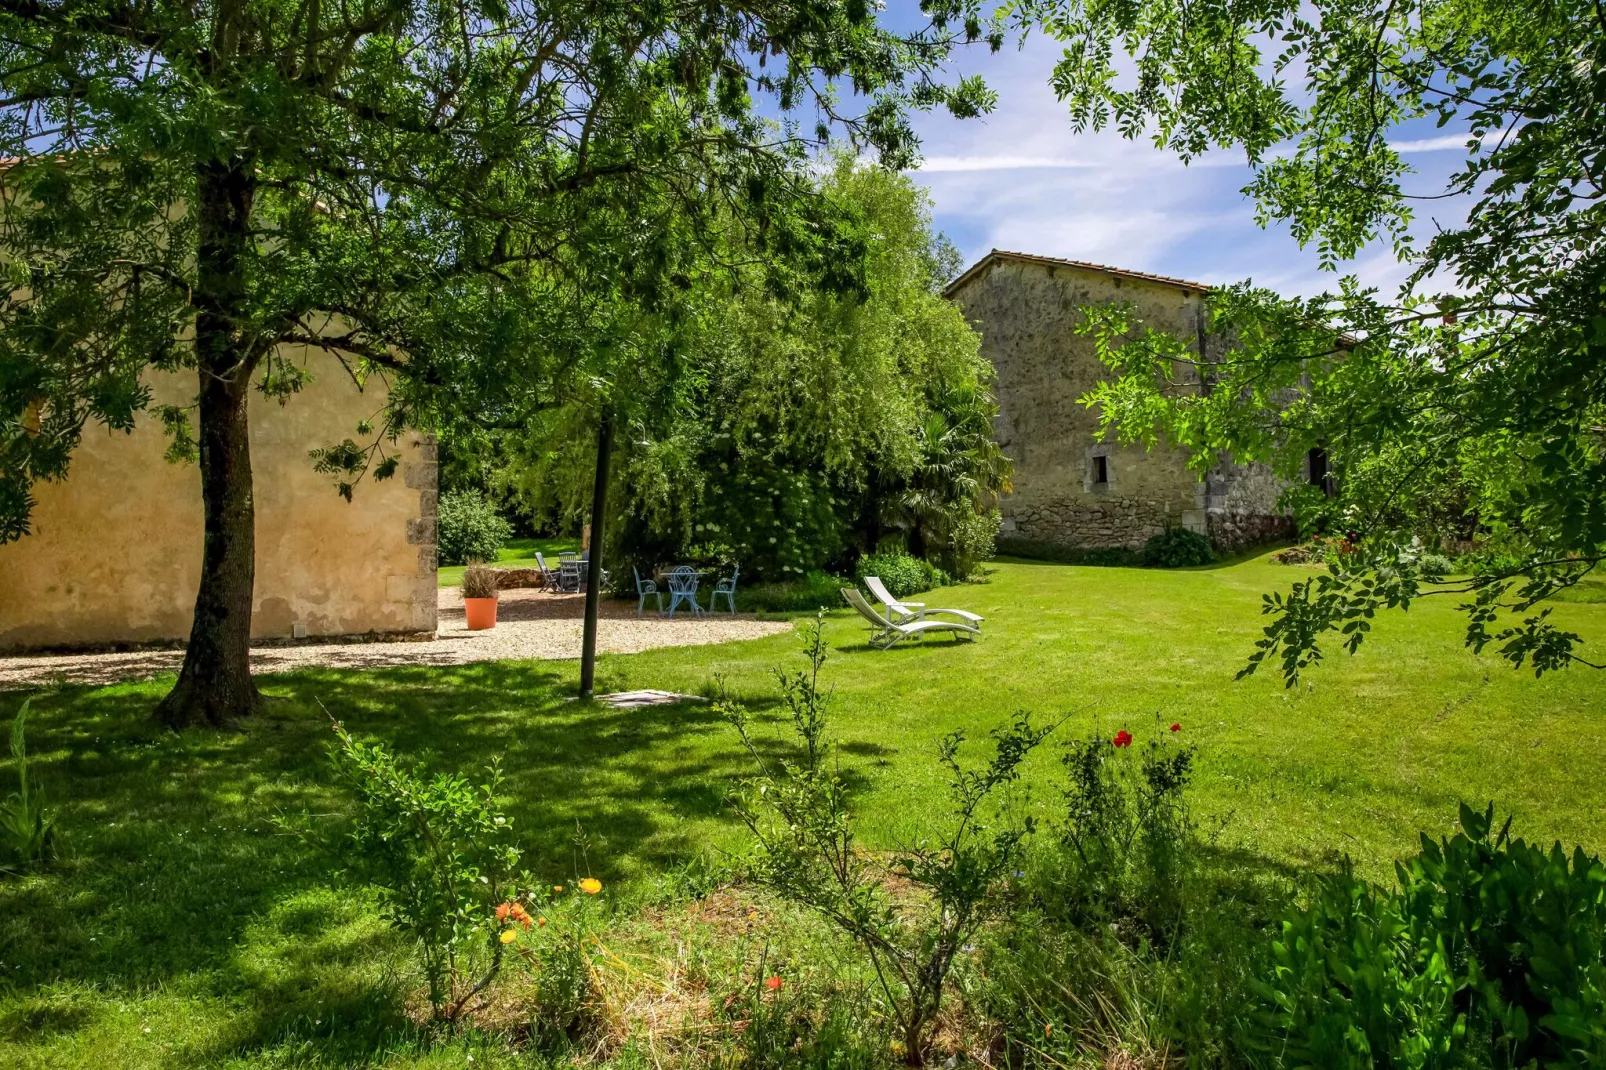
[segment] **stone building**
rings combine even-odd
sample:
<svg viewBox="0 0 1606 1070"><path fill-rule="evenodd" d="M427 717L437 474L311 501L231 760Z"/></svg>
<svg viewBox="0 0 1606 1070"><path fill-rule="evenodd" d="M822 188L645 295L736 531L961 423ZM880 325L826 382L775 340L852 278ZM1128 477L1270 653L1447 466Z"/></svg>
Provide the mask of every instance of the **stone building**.
<svg viewBox="0 0 1606 1070"><path fill-rule="evenodd" d="M1096 357L1093 340L1074 331L1082 307L1117 302L1133 305L1135 320L1186 339L1194 352L1219 353L1222 341L1207 335L1204 299L1210 288L1195 282L1070 260L993 250L951 283L945 291L982 335L982 353L994 364L1000 412L995 426L999 444L1014 463L1013 492L1002 501L1003 541L1077 548L1134 548L1172 525L1206 533L1219 548L1230 551L1292 534L1292 521L1276 507L1283 485L1266 467L1221 461L1203 481L1187 468L1185 454L1177 448L1125 446L1099 434L1099 413L1077 401L1110 372Z"/></svg>
<svg viewBox="0 0 1606 1070"><path fill-rule="evenodd" d="M291 358L311 373L312 381L284 404L254 392L250 402L250 447L254 477L256 559L253 634L260 639L355 635L396 636L432 635L436 629L436 468L434 443L421 434L407 433L393 446L401 465L389 481L361 480L349 502L339 497L329 476L315 472L308 451L354 436L359 422L373 420L387 398L376 376L360 390L332 355L296 346ZM142 412L131 434L87 425L65 480L35 485L31 535L0 547L0 651L177 642L188 636L199 579L203 528L199 468L163 459L168 443L159 419ZM147 381L155 404L189 404L196 390L194 373L152 373Z"/></svg>

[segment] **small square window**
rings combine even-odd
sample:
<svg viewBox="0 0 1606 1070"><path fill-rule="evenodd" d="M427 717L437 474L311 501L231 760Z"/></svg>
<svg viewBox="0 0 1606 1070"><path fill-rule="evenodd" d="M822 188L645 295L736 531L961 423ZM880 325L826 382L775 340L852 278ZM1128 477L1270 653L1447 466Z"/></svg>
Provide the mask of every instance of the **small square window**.
<svg viewBox="0 0 1606 1070"><path fill-rule="evenodd" d="M1108 458L1102 454L1092 458L1092 483L1097 484L1105 484L1109 483L1108 474Z"/></svg>

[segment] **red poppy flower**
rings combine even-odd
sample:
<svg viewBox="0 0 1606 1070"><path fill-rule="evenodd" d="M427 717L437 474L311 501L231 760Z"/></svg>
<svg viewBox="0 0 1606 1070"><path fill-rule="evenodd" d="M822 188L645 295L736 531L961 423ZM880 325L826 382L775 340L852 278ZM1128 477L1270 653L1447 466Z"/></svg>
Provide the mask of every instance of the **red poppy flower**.
<svg viewBox="0 0 1606 1070"><path fill-rule="evenodd" d="M1174 733L1182 731L1182 726L1178 723L1173 723L1170 727L1170 731Z"/></svg>
<svg viewBox="0 0 1606 1070"><path fill-rule="evenodd" d="M778 976L769 976L764 982L765 987L771 991L779 991L783 985L782 979Z"/></svg>
<svg viewBox="0 0 1606 1070"><path fill-rule="evenodd" d="M1122 748L1130 746L1134 739L1128 730L1122 729L1112 738L1112 745L1118 748Z"/></svg>

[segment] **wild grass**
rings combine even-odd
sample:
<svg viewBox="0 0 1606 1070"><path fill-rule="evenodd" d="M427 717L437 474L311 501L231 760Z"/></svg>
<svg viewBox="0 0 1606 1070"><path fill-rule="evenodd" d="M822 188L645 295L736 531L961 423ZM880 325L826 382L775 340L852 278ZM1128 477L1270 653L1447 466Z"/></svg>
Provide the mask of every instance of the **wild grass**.
<svg viewBox="0 0 1606 1070"><path fill-rule="evenodd" d="M705 702L623 711L573 701L574 663L526 662L360 672L313 670L262 679L267 712L239 732L168 735L148 715L171 681L34 691L28 726L30 775L46 785L59 816L62 855L51 870L0 880L0 1066L73 1068L336 1066L523 1066L603 1056L614 1065L779 1065L775 1052L802 1051L848 1020L834 1045L848 1067L891 1058L866 1046L863 979L848 952L809 921L736 887L699 902L746 843L725 793L750 767L733 732ZM1460 800L1510 813L1523 836L1606 850L1606 784L1597 767L1606 675L1577 669L1536 679L1465 651L1453 606L1432 600L1382 620L1357 658L1334 654L1290 691L1270 675L1232 682L1260 626L1260 596L1302 571L1257 560L1174 572L1001 562L984 582L930 592L921 599L986 615L982 642L931 641L873 652L858 619L839 612L827 621L835 728L863 839L886 850L928 831L942 787L936 740L956 728L976 739L1023 711L1066 720L1060 734L1149 733L1176 720L1201 753L1194 804L1222 861L1221 880L1270 897L1348 853L1362 874L1380 879L1417 846L1417 831L1449 832ZM305 812L333 824L350 808L326 758L333 736L320 703L350 728L440 770L473 770L502 755L508 806L537 873L572 880L577 823L612 910L600 1014L581 1051L530 1045L511 994L503 1016L443 1037L419 1025L413 957L377 917L371 893L330 881L336 862L279 830L276 815ZM603 658L598 691L647 687L706 694L716 673L755 712L758 741L780 747L771 667L798 661L796 637ZM1148 996L1140 963L1080 951L1066 960L1121 981L1074 983L1091 1036L1141 1037L1173 1047ZM749 1037L754 1012L774 1007L752 987L760 962L779 963L797 1014L765 1056ZM1047 818L1059 803L1060 763L1052 737L1025 766L1026 807ZM1606 606L1569 600L1554 615L1596 647L1606 642ZM980 1000L963 997L940 1030L954 1043L988 1034ZM25 694L0 693L0 722L10 723ZM16 771L0 764L0 793L11 790Z"/></svg>

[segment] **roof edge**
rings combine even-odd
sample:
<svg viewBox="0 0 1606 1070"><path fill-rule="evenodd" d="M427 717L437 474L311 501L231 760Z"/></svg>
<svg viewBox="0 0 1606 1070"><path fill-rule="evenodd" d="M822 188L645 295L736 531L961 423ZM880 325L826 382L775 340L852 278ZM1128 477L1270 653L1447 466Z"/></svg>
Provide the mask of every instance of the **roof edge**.
<svg viewBox="0 0 1606 1070"><path fill-rule="evenodd" d="M1213 288L1205 284L1178 278L1131 270L1096 263L1003 250L994 248L945 286L942 291L943 296L949 297L980 273L985 267L998 260L1010 260L1053 267L1062 267L1102 274L1111 277L1145 282L1180 289L1189 293L1208 294Z"/></svg>

